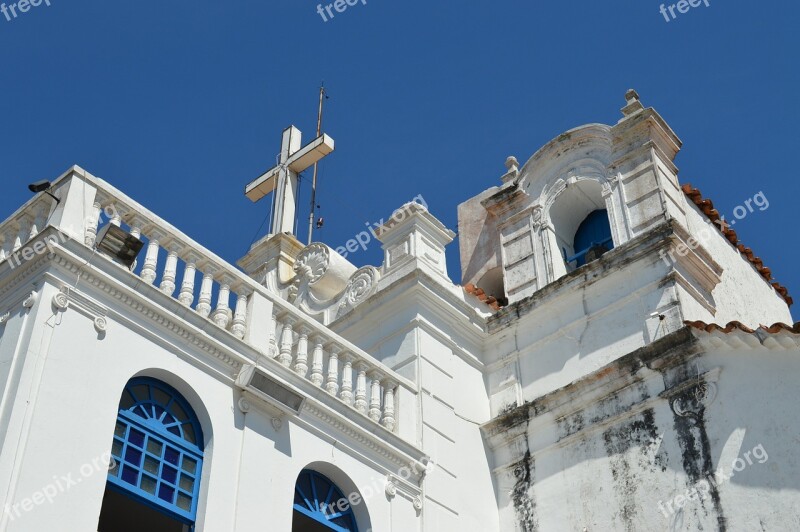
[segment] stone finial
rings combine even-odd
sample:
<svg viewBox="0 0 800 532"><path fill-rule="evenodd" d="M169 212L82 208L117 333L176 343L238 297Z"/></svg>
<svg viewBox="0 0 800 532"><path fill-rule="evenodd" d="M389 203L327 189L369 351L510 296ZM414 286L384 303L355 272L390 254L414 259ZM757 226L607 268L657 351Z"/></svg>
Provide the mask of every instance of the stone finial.
<svg viewBox="0 0 800 532"><path fill-rule="evenodd" d="M626 92L625 96L626 102L630 104L631 102L635 101L639 101L640 99L639 95L635 89L628 89Z"/></svg>
<svg viewBox="0 0 800 532"><path fill-rule="evenodd" d="M501 179L503 183L507 183L509 181L514 179L518 176L519 172L519 164L517 159L513 156L509 156L505 162L505 166L507 170L506 174L503 175Z"/></svg>
<svg viewBox="0 0 800 532"><path fill-rule="evenodd" d="M644 107L640 101L639 93L633 89L628 89L625 94L626 104L621 110L622 114L626 117L630 116L644 109Z"/></svg>
<svg viewBox="0 0 800 532"><path fill-rule="evenodd" d="M517 159L513 156L510 156L506 159L505 164L507 170L511 172L516 171L519 169L519 164Z"/></svg>

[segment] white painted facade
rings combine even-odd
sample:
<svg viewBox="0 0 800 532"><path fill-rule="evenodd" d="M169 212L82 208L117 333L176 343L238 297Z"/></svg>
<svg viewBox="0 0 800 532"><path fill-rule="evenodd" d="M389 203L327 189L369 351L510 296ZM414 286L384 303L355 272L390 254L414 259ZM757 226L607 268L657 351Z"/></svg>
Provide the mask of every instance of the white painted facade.
<svg viewBox="0 0 800 532"><path fill-rule="evenodd" d="M586 125L558 136L521 166L511 157L501 183L458 207L463 279L507 305L498 312L448 279L444 249L456 236L418 203L405 204L376 232L385 252L383 265L358 268L323 243L304 246L285 233L258 241L235 268L104 181L75 166L52 184L59 203L44 195L35 197L0 225L0 509L0 531L97 530L107 473L83 467L109 451L122 390L132 377L149 376L173 386L193 407L204 430L204 457L196 531L292 530L294 486L301 469L317 470L363 501L353 505L359 530L394 531L484 530L785 530L800 525L798 416L792 407L800 350L799 328L759 326L792 320L785 299L683 193L673 161L681 143L663 119L630 91L618 125ZM567 264L576 230L590 212L607 209L614 249L579 269ZM94 250L99 229L110 222L148 241L133 272ZM264 399L245 376L260 375L303 400L298 410ZM688 502L674 499L749 451L749 464ZM81 478L48 500L35 496L62 476ZM727 331L687 324L742 322ZM684 254L676 250L706 229L701 242Z"/></svg>

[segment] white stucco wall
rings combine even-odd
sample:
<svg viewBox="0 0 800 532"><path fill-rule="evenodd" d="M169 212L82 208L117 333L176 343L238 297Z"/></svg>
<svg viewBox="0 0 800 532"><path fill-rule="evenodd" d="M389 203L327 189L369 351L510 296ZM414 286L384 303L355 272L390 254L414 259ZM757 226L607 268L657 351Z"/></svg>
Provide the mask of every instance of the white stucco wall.
<svg viewBox="0 0 800 532"><path fill-rule="evenodd" d="M262 410L256 402L246 415L236 407L240 393L234 387L230 368L221 362L205 359L175 337L119 307L114 307L125 319L109 316L108 332L100 339L90 319L76 310L55 313L50 302L57 290L49 284L43 287L31 312L4 325L0 354L4 363L17 344L22 346L24 361L10 412L7 435L0 452L0 505L13 506L41 490L57 476L72 474L79 479L82 466L109 452L119 399L127 380L141 374L158 378L178 389L194 407L203 427L206 443L198 517L198 530L290 530L295 480L302 469L312 463L338 483L347 496L353 490L371 494L355 513L366 511L374 530L417 530L421 523L411 501L400 492L391 500L384 495L385 477L375 459L333 433L311 429L308 421L287 421L277 432L270 422L272 414ZM27 532L34 530L96 530L107 475L102 471L91 474L54 499L6 522L5 530ZM31 322L30 336L17 334L17 327L24 319ZM104 296L83 285L81 290L102 301Z"/></svg>
<svg viewBox="0 0 800 532"><path fill-rule="evenodd" d="M758 272L755 268L718 230L716 224L712 224L693 202L687 201L687 212L686 217L689 234L694 235L724 269L720 282L713 291L714 304L717 314L711 315L707 312L698 311L686 313L689 320L699 320L724 324L733 321L740 321L754 329L762 324L769 325L779 322L792 324L792 318L790 310L786 303L775 290ZM758 216L758 210L750 216Z"/></svg>
<svg viewBox="0 0 800 532"><path fill-rule="evenodd" d="M335 331L361 347L402 375L419 384L421 397L417 445L436 463L434 469L427 474L424 483L425 508L422 514L424 530L498 530L498 520L490 469L490 462L479 426L489 419L488 397L480 354L482 348L480 331L469 319L475 317L463 300L463 294L443 279L412 274L384 288L342 320L332 325ZM458 293L458 298L445 297L451 292Z"/></svg>

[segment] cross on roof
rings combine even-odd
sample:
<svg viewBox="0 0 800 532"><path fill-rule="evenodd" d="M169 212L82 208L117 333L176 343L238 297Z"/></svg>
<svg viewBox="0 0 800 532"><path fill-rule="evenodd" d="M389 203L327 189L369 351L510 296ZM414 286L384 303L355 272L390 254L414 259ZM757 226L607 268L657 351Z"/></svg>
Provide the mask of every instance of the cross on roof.
<svg viewBox="0 0 800 532"><path fill-rule="evenodd" d="M271 234L277 234L286 232L294 233L294 226L297 196L298 174L310 167L335 150L334 140L327 135L323 134L305 146L301 147L302 133L294 126L290 126L283 131L282 144L278 165L268 170L258 178L247 185L245 189L245 194L251 201L257 202L271 192L276 191L271 227Z"/></svg>

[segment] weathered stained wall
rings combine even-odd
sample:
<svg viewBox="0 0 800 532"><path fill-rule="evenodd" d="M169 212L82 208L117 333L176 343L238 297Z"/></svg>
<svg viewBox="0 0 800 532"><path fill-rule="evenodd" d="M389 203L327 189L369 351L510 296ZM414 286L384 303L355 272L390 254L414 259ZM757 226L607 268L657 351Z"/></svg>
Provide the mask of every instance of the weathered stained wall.
<svg viewBox="0 0 800 532"><path fill-rule="evenodd" d="M799 526L800 464L795 451L800 415L789 406L796 389L791 377L800 371L799 336L785 332L777 334L778 341L760 343L755 335L735 334L728 338L683 330L627 356L565 388L510 411L484 427L497 462L495 470L502 530L671 530L792 530ZM743 341L753 345L752 350L741 350L731 346Z"/></svg>
<svg viewBox="0 0 800 532"><path fill-rule="evenodd" d="M486 198L492 195L497 191L497 187L493 187L466 201L458 206L458 222L459 244L462 284L472 283L476 284L487 271L500 265L499 243L496 217L490 215L481 203Z"/></svg>

